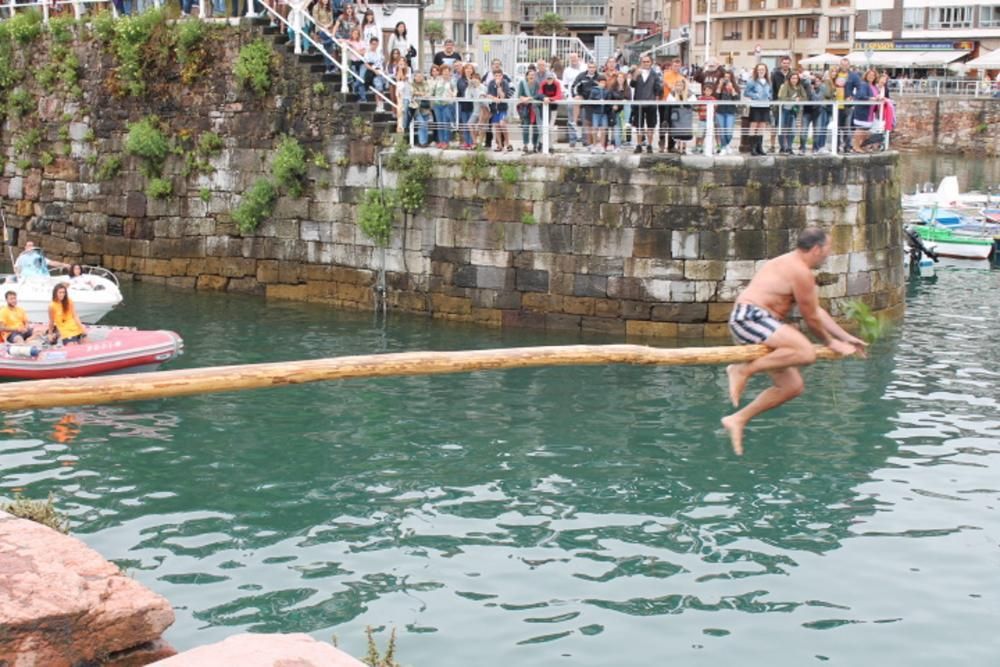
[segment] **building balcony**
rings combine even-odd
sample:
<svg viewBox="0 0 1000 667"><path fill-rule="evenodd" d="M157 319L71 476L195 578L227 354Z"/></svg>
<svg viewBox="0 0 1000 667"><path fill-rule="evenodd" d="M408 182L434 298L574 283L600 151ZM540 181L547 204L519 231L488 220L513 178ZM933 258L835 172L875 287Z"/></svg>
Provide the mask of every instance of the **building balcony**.
<svg viewBox="0 0 1000 667"><path fill-rule="evenodd" d="M556 0L556 13L560 16L567 27L605 27L608 23L608 9L606 3L596 3L592 0ZM521 26L533 26L540 17L553 11L553 5L551 0L521 0Z"/></svg>

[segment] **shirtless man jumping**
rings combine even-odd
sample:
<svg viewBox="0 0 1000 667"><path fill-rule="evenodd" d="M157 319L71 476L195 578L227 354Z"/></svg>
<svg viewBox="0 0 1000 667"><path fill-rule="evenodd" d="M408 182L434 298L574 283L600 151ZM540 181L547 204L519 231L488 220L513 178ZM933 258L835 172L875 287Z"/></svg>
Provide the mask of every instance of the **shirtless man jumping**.
<svg viewBox="0 0 1000 667"><path fill-rule="evenodd" d="M799 234L796 249L767 262L737 299L729 320L730 331L738 344L765 344L773 351L749 363L734 364L727 367L730 400L736 408L749 377L765 371L772 377L773 386L765 390L746 406L721 420L731 439L734 452L741 456L744 427L752 418L765 411L776 407L800 395L805 387L798 367L815 363L816 355L812 343L795 327L782 322L795 303L811 330L831 349L844 356L864 353L865 343L842 329L825 310L819 306L817 288L812 271L821 265L830 254L830 240L825 231L815 227L808 227Z"/></svg>

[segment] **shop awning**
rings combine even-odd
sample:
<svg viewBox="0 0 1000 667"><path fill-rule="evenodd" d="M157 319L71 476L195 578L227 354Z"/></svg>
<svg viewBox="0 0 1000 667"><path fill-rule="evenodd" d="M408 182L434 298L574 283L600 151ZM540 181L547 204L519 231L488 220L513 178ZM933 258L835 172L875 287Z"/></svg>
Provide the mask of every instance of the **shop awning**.
<svg viewBox="0 0 1000 667"><path fill-rule="evenodd" d="M1000 49L998 49L971 60L964 64L970 69L978 68L983 69L1000 69Z"/></svg>
<svg viewBox="0 0 1000 667"><path fill-rule="evenodd" d="M874 67L905 68L943 68L948 64L968 55L968 51L947 50L933 51L886 50L871 52L870 62L865 52L853 51L848 57L852 64L859 66L870 65Z"/></svg>

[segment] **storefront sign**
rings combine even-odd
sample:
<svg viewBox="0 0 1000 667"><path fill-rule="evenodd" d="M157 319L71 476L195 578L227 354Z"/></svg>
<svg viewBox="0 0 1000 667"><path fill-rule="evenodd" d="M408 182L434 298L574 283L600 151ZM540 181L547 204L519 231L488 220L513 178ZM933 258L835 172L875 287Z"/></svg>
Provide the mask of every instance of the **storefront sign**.
<svg viewBox="0 0 1000 667"><path fill-rule="evenodd" d="M971 51L975 49L975 42L970 41L859 41L855 45L855 49L866 51L889 51L908 50L919 51L954 50Z"/></svg>

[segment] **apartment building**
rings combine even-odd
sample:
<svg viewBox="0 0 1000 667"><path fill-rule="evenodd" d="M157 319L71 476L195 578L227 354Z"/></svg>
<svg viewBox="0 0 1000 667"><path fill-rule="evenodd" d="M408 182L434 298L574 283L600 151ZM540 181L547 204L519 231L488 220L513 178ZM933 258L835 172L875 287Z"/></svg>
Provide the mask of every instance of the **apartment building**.
<svg viewBox="0 0 1000 667"><path fill-rule="evenodd" d="M545 14L554 12L560 16L570 34L589 44L599 35L609 35L614 37L616 45L620 45L632 39L640 19L642 0L554 0L520 0L520 29L525 32L531 34L538 19Z"/></svg>
<svg viewBox="0 0 1000 667"><path fill-rule="evenodd" d="M693 10L693 38L691 49L693 62L704 62L706 35L709 55L738 67L751 67L759 61L773 67L782 56L790 56L795 60L824 53L845 54L851 50L854 30L854 0L695 0ZM926 0L930 2L946 2L950 0ZM710 14L708 2L712 2Z"/></svg>
<svg viewBox="0 0 1000 667"><path fill-rule="evenodd" d="M1000 0L857 0L856 50L865 52L874 64L892 68L935 70L962 61L968 56L976 56L1000 48Z"/></svg>
<svg viewBox="0 0 1000 667"><path fill-rule="evenodd" d="M426 5L424 11L424 20L440 20L444 25L445 36L454 40L460 50L466 51L472 48L479 33L478 26L481 22L488 20L497 22L502 26L504 34L516 34L519 30L519 0L434 0Z"/></svg>

